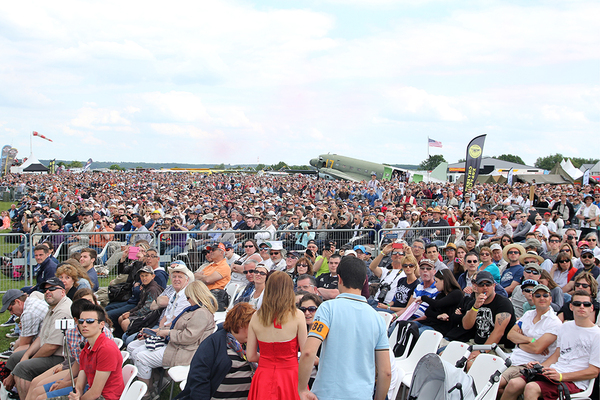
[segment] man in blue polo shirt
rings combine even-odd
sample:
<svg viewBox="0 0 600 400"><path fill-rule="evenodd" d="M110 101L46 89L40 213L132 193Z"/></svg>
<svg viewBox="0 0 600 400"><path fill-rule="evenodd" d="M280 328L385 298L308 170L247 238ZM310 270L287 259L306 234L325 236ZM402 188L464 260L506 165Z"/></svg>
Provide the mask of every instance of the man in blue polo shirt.
<svg viewBox="0 0 600 400"><path fill-rule="evenodd" d="M354 257L345 256L341 261L337 271L339 279L338 288L341 294L334 299L323 303L317 311L300 359L298 388L301 400L366 399L385 400L389 388L391 376L389 347L384 320L370 307L361 293L366 274L362 261ZM311 393L308 389L308 384L318 347L322 346L319 363L319 368Z"/></svg>

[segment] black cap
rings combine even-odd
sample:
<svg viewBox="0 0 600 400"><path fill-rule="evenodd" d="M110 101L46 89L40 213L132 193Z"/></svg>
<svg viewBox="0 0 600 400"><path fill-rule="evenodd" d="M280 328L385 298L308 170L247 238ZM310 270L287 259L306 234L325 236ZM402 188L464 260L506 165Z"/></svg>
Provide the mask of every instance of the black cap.
<svg viewBox="0 0 600 400"><path fill-rule="evenodd" d="M65 289L65 285L64 284L59 278L55 277L52 277L50 278L41 284L42 289L43 288L47 285L51 287L52 286L58 286L62 288L63 289Z"/></svg>
<svg viewBox="0 0 600 400"><path fill-rule="evenodd" d="M8 308L13 301L20 297L25 293L18 289L10 289L3 295L2 300L2 306L0 310L0 313L4 313Z"/></svg>
<svg viewBox="0 0 600 400"><path fill-rule="evenodd" d="M495 281L491 273L487 271L484 270L477 273L476 282L476 284L479 284L485 281L492 282L490 283L495 283Z"/></svg>

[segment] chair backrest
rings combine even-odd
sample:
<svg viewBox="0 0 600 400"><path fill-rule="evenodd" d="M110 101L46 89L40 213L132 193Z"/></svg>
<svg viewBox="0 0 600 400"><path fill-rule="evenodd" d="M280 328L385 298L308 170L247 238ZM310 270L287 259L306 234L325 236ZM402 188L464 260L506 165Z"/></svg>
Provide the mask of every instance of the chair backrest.
<svg viewBox="0 0 600 400"><path fill-rule="evenodd" d="M454 366L455 366L456 362L462 358L465 354L469 345L465 343L457 341L452 341L446 347L441 355L441 359L448 362Z"/></svg>
<svg viewBox="0 0 600 400"><path fill-rule="evenodd" d="M137 375L139 369L135 366L130 364L128 365L123 366L122 370L122 374L124 383L124 390L120 398L120 400L124 400L127 392L133 381Z"/></svg>
<svg viewBox="0 0 600 400"><path fill-rule="evenodd" d="M234 302L237 292L238 288L239 290L240 285L236 283L232 284L230 283L225 289L228 294L230 297L230 301L228 306L227 309L229 309L233 307Z"/></svg>
<svg viewBox="0 0 600 400"><path fill-rule="evenodd" d="M121 400L140 400L145 394L147 390L147 384L141 381L134 381L129 387L123 394L121 397Z"/></svg>
<svg viewBox="0 0 600 400"><path fill-rule="evenodd" d="M384 318L386 325L386 329L390 325L393 318L394 314L383 311L378 311L379 315L380 315Z"/></svg>
<svg viewBox="0 0 600 400"><path fill-rule="evenodd" d="M119 338L115 337L114 336L113 340L117 345L117 346L120 350L123 345L123 340Z"/></svg>
<svg viewBox="0 0 600 400"><path fill-rule="evenodd" d="M593 392L596 379L597 378L592 378L589 383L589 385L587 389L581 392L575 393L576 394L571 394L571 399L575 400L578 399L586 399L591 397Z"/></svg>
<svg viewBox="0 0 600 400"><path fill-rule="evenodd" d="M396 325L388 339L389 341L390 348L394 349L392 348L395 346L397 339L399 329L398 325Z"/></svg>
<svg viewBox="0 0 600 400"><path fill-rule="evenodd" d="M403 363L408 366L409 365L412 367L408 370L406 369L404 370L412 372L420 359L425 355L429 353L436 353L439 345L442 339L442 333L432 330L425 330L419 337L412 351Z"/></svg>
<svg viewBox="0 0 600 400"><path fill-rule="evenodd" d="M489 354L479 354L468 371L468 375L472 376L476 387L477 393L481 393L486 384L488 383L491 376L504 365L504 360L497 356ZM488 399L496 399L499 383L499 381L493 385L491 389L481 400Z"/></svg>
<svg viewBox="0 0 600 400"><path fill-rule="evenodd" d="M121 352L123 358L123 362L123 366L128 359L129 359L130 355L131 354L127 351L124 350L122 351Z"/></svg>

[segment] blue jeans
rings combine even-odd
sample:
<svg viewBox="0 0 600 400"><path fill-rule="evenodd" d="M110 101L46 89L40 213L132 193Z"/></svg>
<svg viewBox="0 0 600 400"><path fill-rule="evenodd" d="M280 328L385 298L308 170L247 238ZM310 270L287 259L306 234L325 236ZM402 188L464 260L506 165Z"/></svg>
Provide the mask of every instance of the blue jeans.
<svg viewBox="0 0 600 400"><path fill-rule="evenodd" d="M131 304L127 302L119 302L115 303L110 303L105 309L115 328L115 330L120 330L118 323L118 318L123 314L129 311L135 307L135 304Z"/></svg>

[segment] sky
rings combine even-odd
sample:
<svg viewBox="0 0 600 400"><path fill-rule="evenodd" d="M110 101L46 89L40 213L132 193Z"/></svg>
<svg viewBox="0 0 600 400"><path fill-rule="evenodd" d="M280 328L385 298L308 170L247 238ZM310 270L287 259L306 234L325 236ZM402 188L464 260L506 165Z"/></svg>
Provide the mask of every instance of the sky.
<svg viewBox="0 0 600 400"><path fill-rule="evenodd" d="M0 2L0 145L9 144L19 149L19 156L29 156L30 134L34 130L54 141L33 138L33 154L40 159L235 164L253 163L302 165L322 153L335 153L371 161L398 164L418 164L427 157L427 137L442 142L442 148L430 148L430 154L442 154L449 163L465 157L467 142L481 134L487 134L483 155L517 154L530 166L539 157L557 153L575 157L597 158L600 135L600 3L596 1L561 0L475 0L451 1L447 0L193 1L115 0L93 1L73 0L57 1L27 0Z"/></svg>

